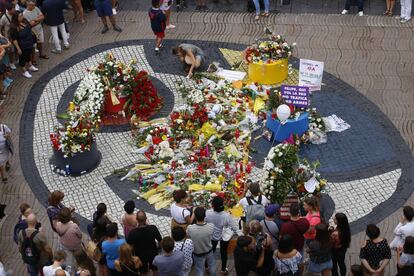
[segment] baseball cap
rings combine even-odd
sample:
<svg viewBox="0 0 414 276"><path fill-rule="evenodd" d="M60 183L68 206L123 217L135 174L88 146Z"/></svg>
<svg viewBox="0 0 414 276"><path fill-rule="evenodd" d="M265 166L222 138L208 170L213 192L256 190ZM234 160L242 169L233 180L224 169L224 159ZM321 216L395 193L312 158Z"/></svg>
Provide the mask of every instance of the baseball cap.
<svg viewBox="0 0 414 276"><path fill-rule="evenodd" d="M273 216L278 212L280 208L279 204L272 204L268 205L265 209L265 212L266 216L270 216L269 217Z"/></svg>

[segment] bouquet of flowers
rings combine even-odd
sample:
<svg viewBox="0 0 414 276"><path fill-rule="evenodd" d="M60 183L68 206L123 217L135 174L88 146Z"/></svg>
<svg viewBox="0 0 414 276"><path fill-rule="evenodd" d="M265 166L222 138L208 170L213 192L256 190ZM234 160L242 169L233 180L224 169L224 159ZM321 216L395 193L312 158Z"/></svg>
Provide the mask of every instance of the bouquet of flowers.
<svg viewBox="0 0 414 276"><path fill-rule="evenodd" d="M268 39L260 41L247 48L244 52L244 61L247 63L257 63L261 62L266 63L271 63L278 60L290 58L295 44L289 45L283 37L279 35L271 35Z"/></svg>
<svg viewBox="0 0 414 276"><path fill-rule="evenodd" d="M299 198L303 198L311 194L315 194L319 193L323 191L327 183L327 181L321 177L320 173L316 171L317 167L321 164L318 162L309 163L309 160L303 159L300 164L296 170L296 174L295 179L296 184L294 187L294 191L298 194Z"/></svg>
<svg viewBox="0 0 414 276"><path fill-rule="evenodd" d="M99 128L99 117L95 116L91 116L89 113L85 113L76 120L70 121L66 123L63 127L55 127L54 131L50 135L50 137L54 150L58 150L64 153L64 157L66 158L73 155L77 153L81 153L85 151L89 151L94 141L95 135Z"/></svg>
<svg viewBox="0 0 414 276"><path fill-rule="evenodd" d="M292 183L294 179L296 171L295 169L298 165L299 160L298 155L298 146L284 143L286 144L279 144L270 150L264 164L264 168L267 172L267 176L262 184L262 189L266 197L270 199L273 202L277 202L281 204L292 189Z"/></svg>

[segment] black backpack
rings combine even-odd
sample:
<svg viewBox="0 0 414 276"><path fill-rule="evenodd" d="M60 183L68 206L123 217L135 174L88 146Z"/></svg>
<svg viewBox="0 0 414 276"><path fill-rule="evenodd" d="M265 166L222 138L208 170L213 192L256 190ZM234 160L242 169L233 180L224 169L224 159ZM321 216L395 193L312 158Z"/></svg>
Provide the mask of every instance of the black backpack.
<svg viewBox="0 0 414 276"><path fill-rule="evenodd" d="M23 262L30 265L37 265L40 259L40 253L33 240L34 238L39 232L40 231L36 230L32 233L30 237L27 237L26 232L25 230L22 231L23 241L21 247L21 251Z"/></svg>

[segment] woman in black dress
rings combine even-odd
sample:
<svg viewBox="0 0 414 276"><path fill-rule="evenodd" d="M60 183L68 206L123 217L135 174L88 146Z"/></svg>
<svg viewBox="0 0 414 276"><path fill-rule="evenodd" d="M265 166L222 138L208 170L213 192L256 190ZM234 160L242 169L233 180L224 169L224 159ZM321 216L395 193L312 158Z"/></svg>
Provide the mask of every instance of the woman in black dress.
<svg viewBox="0 0 414 276"><path fill-rule="evenodd" d="M384 275L384 268L388 265L391 258L391 250L386 239L381 237L380 236L380 230L377 226L373 224L369 224L366 229L366 234L369 239L365 241L365 245L361 248L360 252L360 256L364 271L364 275L371 275L380 276Z"/></svg>
<svg viewBox="0 0 414 276"><path fill-rule="evenodd" d="M120 246L119 251L119 259L115 261L115 267L118 272L122 273L122 275L127 276L133 276L140 275L139 270L139 269L142 265L142 263L139 258L140 257L134 256L133 255L133 248L129 244L125 243Z"/></svg>

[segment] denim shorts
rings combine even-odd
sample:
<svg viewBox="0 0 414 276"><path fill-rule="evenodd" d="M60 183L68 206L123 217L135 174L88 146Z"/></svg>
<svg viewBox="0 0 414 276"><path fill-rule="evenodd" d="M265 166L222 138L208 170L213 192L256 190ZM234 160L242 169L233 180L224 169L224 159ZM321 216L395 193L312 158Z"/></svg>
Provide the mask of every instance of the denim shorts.
<svg viewBox="0 0 414 276"><path fill-rule="evenodd" d="M332 269L333 267L333 265L332 260L329 260L329 261L321 263L315 263L311 261L309 262L308 271L312 273L320 273L325 270L328 269Z"/></svg>

